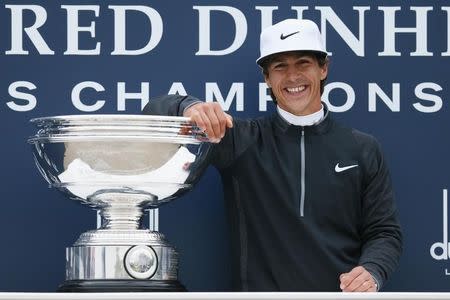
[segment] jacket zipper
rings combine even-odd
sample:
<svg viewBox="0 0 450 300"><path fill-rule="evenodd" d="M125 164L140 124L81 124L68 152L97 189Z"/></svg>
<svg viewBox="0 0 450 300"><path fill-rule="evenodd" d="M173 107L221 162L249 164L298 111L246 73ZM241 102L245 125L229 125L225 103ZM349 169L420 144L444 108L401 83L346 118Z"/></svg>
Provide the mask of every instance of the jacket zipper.
<svg viewBox="0 0 450 300"><path fill-rule="evenodd" d="M300 177L301 182L301 186L300 205L300 217L304 217L304 212L305 192L305 143L304 138L305 140L304 128L302 127L301 137L300 141L300 145L301 149L300 148L301 154L301 179Z"/></svg>

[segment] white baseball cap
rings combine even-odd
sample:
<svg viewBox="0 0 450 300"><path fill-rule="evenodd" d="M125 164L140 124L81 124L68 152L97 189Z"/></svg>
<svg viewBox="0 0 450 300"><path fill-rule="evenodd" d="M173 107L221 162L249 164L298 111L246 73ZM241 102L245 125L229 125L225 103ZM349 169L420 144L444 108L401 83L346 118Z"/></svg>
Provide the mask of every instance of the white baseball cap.
<svg viewBox="0 0 450 300"><path fill-rule="evenodd" d="M321 34L317 26L313 21L302 19L287 19L266 28L261 32L260 39L260 57L255 61L259 66L264 58L276 53L280 53L290 51L315 51L327 55Z"/></svg>

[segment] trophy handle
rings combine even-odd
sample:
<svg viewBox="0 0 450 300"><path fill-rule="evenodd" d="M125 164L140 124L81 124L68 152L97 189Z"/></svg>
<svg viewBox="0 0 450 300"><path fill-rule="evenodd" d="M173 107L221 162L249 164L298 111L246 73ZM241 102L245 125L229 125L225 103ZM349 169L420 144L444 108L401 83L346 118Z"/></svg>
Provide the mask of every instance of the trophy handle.
<svg viewBox="0 0 450 300"><path fill-rule="evenodd" d="M153 208L155 209L150 209L148 210L149 220L149 230L152 231L158 231L159 229L159 212L158 208Z"/></svg>
<svg viewBox="0 0 450 300"><path fill-rule="evenodd" d="M100 229L102 226L102 219L101 215L100 210L97 209L96 212L97 219L96 224L96 229Z"/></svg>

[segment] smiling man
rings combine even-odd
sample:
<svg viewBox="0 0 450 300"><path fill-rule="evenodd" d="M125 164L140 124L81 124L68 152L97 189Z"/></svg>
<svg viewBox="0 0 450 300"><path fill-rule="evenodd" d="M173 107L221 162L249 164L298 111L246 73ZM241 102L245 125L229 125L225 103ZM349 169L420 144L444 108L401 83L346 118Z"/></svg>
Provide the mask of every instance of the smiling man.
<svg viewBox="0 0 450 300"><path fill-rule="evenodd" d="M146 114L183 115L189 117L215 141L207 162L216 166L221 174L231 231L235 286L237 290L250 291L325 291L374 292L378 290L397 266L402 248L402 239L388 170L378 143L373 137L351 128L344 127L333 120L321 97L328 72L328 59L318 27L312 21L288 19L267 28L261 34L261 55L257 62L262 69L265 80L277 105L277 112L273 115L251 120L234 120L216 103L204 103L191 96L165 96L152 100L145 109Z"/></svg>

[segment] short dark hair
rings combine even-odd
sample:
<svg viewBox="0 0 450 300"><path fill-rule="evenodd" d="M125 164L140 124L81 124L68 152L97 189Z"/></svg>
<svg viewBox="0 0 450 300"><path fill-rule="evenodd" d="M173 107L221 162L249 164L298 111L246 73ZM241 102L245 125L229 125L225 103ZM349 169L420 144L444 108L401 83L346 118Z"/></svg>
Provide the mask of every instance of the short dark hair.
<svg viewBox="0 0 450 300"><path fill-rule="evenodd" d="M291 51L294 53L298 54L299 56L306 55L314 57L318 63L319 66L322 67L329 63L329 58L324 53L315 51ZM268 56L262 60L259 64L262 69L263 74L264 76L268 76L268 69L272 62L277 58L280 53L276 53ZM320 81L320 93L322 96L327 77ZM269 88L270 93L272 100L276 103L277 101L273 92L271 88Z"/></svg>

